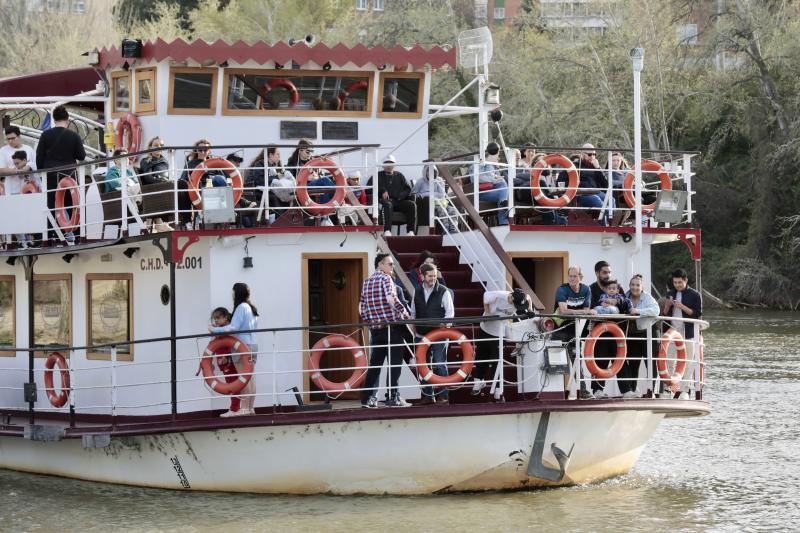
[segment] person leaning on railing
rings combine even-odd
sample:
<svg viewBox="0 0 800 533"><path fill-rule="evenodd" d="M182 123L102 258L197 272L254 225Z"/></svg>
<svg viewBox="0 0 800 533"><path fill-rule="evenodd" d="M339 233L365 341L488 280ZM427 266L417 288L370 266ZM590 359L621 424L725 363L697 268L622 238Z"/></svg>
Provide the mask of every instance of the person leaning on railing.
<svg viewBox="0 0 800 533"><path fill-rule="evenodd" d="M636 398L640 397L637 391L637 382L642 362L647 356L647 338L649 333L651 337L653 346L652 351L654 357L658 352L658 342L654 330L654 318L658 316L660 310L657 301L648 293L643 290L643 278L642 274L635 274L629 282L629 290L626 295L630 302L629 314L641 317L634 320L628 321L626 334L627 356L620 371L617 375L617 381L620 392L624 398Z"/></svg>

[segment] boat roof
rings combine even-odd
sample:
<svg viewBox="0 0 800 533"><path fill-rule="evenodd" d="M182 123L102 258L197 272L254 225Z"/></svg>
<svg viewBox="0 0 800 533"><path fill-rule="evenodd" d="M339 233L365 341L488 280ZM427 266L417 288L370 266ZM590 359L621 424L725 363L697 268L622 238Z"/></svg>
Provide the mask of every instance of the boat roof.
<svg viewBox="0 0 800 533"><path fill-rule="evenodd" d="M189 42L179 38L169 42L159 39L143 43L141 61L155 60L159 62L169 59L175 61L193 60L199 63L213 62L219 64L230 62L241 64L252 61L262 65L272 61L282 64L289 64L293 61L301 66L311 62L321 66L327 63L341 67L347 64L354 64L360 67L371 65L378 67L389 64L397 66L408 65L418 70L427 66L436 69L446 66L456 68L456 53L454 48L447 46L435 46L427 49L418 45L411 47L396 46L391 48L380 46L368 47L362 44L349 47L341 43L331 47L323 43L313 45L297 44L291 46L284 41L271 44L261 41L249 44L240 40L230 44L222 39L211 43L201 40ZM121 67L129 59L123 58L120 47L113 46L98 50L100 67L106 69Z"/></svg>

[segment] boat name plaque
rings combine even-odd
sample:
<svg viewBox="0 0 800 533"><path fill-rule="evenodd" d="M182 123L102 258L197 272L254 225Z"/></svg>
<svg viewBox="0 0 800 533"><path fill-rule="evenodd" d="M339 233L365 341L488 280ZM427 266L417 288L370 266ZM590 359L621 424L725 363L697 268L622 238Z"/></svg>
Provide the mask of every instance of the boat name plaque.
<svg viewBox="0 0 800 533"><path fill-rule="evenodd" d="M167 267L167 263L160 257L153 257L151 258L142 258L139 265L141 271L147 271L162 270ZM176 269L195 270L199 270L203 268L202 256L187 256L176 264Z"/></svg>

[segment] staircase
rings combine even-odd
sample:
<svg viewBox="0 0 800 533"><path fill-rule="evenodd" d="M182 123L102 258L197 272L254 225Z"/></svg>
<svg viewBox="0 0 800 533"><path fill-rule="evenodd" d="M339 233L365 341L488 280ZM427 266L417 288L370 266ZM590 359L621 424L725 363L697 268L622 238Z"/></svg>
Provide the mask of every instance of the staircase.
<svg viewBox="0 0 800 533"><path fill-rule="evenodd" d="M402 236L398 237L387 237L388 244L404 272L408 272L416 260L419 253L423 250L428 250L435 255L446 286L453 290L454 297L455 317L479 316L483 314L483 286L478 282L473 280L473 271L469 264L461 264L460 259L461 255L457 247L444 245L442 236L421 236L409 237Z"/></svg>

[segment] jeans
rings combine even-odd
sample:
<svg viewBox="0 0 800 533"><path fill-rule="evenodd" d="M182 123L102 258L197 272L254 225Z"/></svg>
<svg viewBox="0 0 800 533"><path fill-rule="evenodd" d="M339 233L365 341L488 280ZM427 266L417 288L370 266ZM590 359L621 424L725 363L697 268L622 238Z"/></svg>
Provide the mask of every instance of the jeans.
<svg viewBox="0 0 800 533"><path fill-rule="evenodd" d="M575 198L576 202L579 207L586 207L594 209L601 209L606 196L605 192L599 192L595 194L585 195L580 195ZM603 218L607 221L610 212L607 210L616 208L615 207L614 197L611 197L606 208L603 212Z"/></svg>
<svg viewBox="0 0 800 533"><path fill-rule="evenodd" d="M429 365L432 365L432 369L435 375L442 376L449 376L446 364L447 360L446 353L447 342L434 342L430 346L427 355L427 361ZM441 398L448 399L448 392L446 388L441 388L438 392L434 390L433 386L428 385L422 388L422 395L432 397L438 394Z"/></svg>
<svg viewBox="0 0 800 533"><path fill-rule="evenodd" d="M497 213L499 225L508 225L508 213L506 209L503 209L507 203L508 197L508 191L507 187L503 185L502 187L485 191L479 191L479 201L496 202L497 206L500 210Z"/></svg>
<svg viewBox="0 0 800 533"><path fill-rule="evenodd" d="M372 346L369 363L370 367L367 372L364 384L364 389L361 393L361 403L365 404L371 396L377 396L381 368L388 355L391 367L389 374L390 381L389 393L391 397L396 390L402 368L404 347L402 342L403 336L402 329L406 326L393 326L381 328L370 328L370 342ZM391 339L392 347L387 347Z"/></svg>

